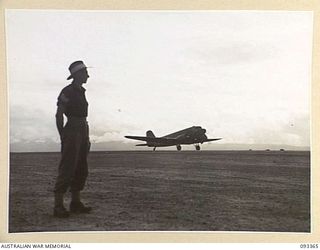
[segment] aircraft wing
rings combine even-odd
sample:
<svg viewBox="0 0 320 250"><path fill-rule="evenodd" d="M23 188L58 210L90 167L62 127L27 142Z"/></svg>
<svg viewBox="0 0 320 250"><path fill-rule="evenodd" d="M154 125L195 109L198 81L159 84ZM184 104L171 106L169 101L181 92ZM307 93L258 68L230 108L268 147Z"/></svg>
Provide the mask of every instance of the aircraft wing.
<svg viewBox="0 0 320 250"><path fill-rule="evenodd" d="M149 137L135 136L125 136L125 138L137 140L149 142L160 143L174 143L178 141L176 139L166 138Z"/></svg>

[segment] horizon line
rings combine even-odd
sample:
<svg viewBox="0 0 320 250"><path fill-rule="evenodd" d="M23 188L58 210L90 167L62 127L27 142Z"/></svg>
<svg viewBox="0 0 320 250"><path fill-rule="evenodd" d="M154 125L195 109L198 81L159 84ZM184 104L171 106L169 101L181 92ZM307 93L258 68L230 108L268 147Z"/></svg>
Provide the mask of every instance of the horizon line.
<svg viewBox="0 0 320 250"><path fill-rule="evenodd" d="M306 150L300 149L301 150L291 149L242 149L210 149L206 150L206 149L198 151L194 150L183 150L181 151L165 149L166 150L158 150L154 151L150 149L151 150L140 150L142 149L136 150L120 150L114 149L116 150L112 150L108 149L110 150L93 150L89 152L177 152L181 153L184 152L188 152L215 151L225 151L223 152L232 151L242 151L251 152L255 151L262 152L311 152L311 149ZM59 151L9 151L9 153L62 153Z"/></svg>

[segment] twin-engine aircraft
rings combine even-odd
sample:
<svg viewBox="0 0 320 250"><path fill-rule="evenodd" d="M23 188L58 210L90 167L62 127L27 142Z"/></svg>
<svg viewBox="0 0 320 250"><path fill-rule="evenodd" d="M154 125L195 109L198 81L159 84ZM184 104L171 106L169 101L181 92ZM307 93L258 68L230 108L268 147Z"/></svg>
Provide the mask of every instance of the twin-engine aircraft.
<svg viewBox="0 0 320 250"><path fill-rule="evenodd" d="M147 142L144 144L138 144L135 146L144 146L153 147L153 151L155 151L157 147L177 146L176 147L179 152L181 149L181 145L185 144L187 145L194 144L196 150L200 150L200 144L206 142L215 141L223 138L208 139L205 134L206 130L199 126L192 126L194 127L187 128L165 136L161 137L155 137L154 133L150 130L146 132L146 137L142 136L125 136L125 138L143 141Z"/></svg>

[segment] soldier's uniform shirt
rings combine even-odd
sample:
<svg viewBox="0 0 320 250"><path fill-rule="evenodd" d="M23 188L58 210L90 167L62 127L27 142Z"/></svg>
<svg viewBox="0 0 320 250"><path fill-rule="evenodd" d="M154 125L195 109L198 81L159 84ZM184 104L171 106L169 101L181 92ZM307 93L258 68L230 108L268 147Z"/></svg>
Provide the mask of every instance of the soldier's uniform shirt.
<svg viewBox="0 0 320 250"><path fill-rule="evenodd" d="M89 145L89 130L86 118L88 114L88 103L85 96L85 90L82 86L72 83L64 88L59 95L57 105L61 105L64 106L65 114L68 119L66 124L63 129L61 137L61 152L62 154L59 166L59 171L54 190L55 192L64 193L70 188L70 191L81 191L84 187L88 172L87 158Z"/></svg>
<svg viewBox="0 0 320 250"><path fill-rule="evenodd" d="M85 96L85 91L86 91L82 86L72 83L64 88L59 95L57 105L63 105L65 108L65 115L68 117L87 117L88 113L88 103Z"/></svg>

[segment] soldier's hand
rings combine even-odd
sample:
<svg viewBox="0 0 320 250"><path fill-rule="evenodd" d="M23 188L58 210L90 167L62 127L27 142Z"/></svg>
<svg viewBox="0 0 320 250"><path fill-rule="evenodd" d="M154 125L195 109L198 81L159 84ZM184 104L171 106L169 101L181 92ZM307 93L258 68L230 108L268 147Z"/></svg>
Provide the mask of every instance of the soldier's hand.
<svg viewBox="0 0 320 250"><path fill-rule="evenodd" d="M61 144L63 141L63 134L61 132L60 137Z"/></svg>
<svg viewBox="0 0 320 250"><path fill-rule="evenodd" d="M64 144L63 142L63 138L62 134L60 134L61 148L61 152L63 152L63 148Z"/></svg>
<svg viewBox="0 0 320 250"><path fill-rule="evenodd" d="M88 147L87 150L89 152L91 147L91 143L89 138L88 140L87 147Z"/></svg>

